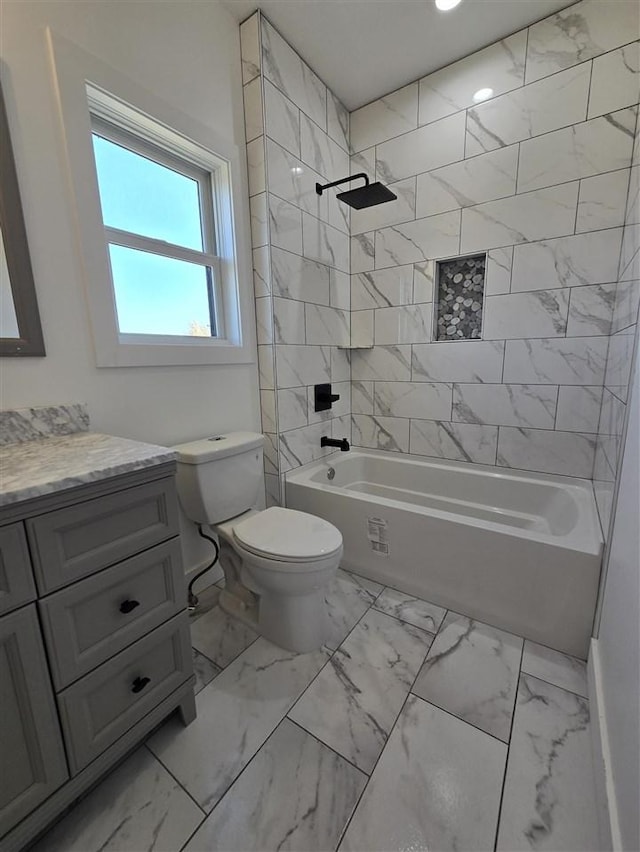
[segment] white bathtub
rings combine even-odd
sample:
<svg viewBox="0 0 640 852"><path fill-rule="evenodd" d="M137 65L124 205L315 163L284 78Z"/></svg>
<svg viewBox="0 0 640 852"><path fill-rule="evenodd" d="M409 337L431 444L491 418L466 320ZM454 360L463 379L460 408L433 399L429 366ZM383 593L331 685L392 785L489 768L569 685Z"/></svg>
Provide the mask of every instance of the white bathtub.
<svg viewBox="0 0 640 852"><path fill-rule="evenodd" d="M597 594L602 548L602 540L590 481L513 471L500 468L435 460L371 450L353 450L348 453L337 453L287 474L286 497L288 507L307 511L329 520L341 530L344 540L343 567L408 593L578 657L586 658Z"/></svg>

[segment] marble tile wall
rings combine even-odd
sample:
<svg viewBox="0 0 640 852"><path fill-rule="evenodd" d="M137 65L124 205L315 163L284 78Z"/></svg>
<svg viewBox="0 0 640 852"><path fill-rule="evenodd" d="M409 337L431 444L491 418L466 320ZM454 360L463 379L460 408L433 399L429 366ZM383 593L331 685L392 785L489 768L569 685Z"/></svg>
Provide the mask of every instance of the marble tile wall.
<svg viewBox="0 0 640 852"><path fill-rule="evenodd" d="M349 171L349 114L341 103L259 12L240 25L251 223L262 420L265 443L265 469L268 506L281 502L284 473L331 451L320 447L322 435L351 439L350 372L348 349L351 338L350 315L350 268L349 209L335 200L334 194L317 195L315 182L326 183L346 176ZM313 384L331 382L340 399L329 412L315 413L313 402Z"/></svg>
<svg viewBox="0 0 640 852"><path fill-rule="evenodd" d="M356 445L596 479L605 523L621 436L640 287L638 189L640 164L636 131L640 85L639 6L622 2L606 14L604 3L586 0L350 114L351 168L392 186L398 201L351 214L351 326L353 350L351 357L353 441ZM434 269L436 259L487 251L482 341L438 342L434 331ZM476 104L473 94L485 86L494 89L491 98Z"/></svg>

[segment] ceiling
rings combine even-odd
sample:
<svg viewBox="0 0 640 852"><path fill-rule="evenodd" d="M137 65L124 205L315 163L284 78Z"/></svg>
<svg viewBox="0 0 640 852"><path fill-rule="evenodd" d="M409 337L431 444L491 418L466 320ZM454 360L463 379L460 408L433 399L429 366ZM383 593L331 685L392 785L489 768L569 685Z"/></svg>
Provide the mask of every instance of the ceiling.
<svg viewBox="0 0 640 852"><path fill-rule="evenodd" d="M321 78L338 96L350 111L498 40L571 4L572 0L464 0L457 8L445 13L436 10L433 0L223 0L224 4L240 22L259 8Z"/></svg>

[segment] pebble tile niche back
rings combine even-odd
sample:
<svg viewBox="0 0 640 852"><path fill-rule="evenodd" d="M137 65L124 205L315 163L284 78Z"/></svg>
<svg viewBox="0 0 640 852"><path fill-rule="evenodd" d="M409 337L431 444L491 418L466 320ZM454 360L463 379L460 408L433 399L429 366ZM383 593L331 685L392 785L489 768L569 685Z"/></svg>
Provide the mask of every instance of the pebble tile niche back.
<svg viewBox="0 0 640 852"><path fill-rule="evenodd" d="M456 258L437 262L437 300L436 341L445 340L449 341L481 339L482 317L486 260L486 253L473 256Z"/></svg>

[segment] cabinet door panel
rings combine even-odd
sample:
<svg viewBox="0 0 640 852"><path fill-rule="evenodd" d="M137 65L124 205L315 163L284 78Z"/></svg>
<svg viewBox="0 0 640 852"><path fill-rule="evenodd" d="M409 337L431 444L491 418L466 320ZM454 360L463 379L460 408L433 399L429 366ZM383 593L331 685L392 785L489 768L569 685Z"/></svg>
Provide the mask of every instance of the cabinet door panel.
<svg viewBox="0 0 640 852"><path fill-rule="evenodd" d="M36 595L25 534L22 523L16 523L0 528L0 613L9 611L30 602L35 599Z"/></svg>
<svg viewBox="0 0 640 852"><path fill-rule="evenodd" d="M0 836L9 830L61 785L68 777L60 730L48 673L35 606L30 605L0 618L0 705L2 712L0 731Z"/></svg>

